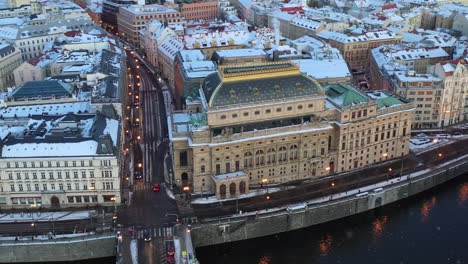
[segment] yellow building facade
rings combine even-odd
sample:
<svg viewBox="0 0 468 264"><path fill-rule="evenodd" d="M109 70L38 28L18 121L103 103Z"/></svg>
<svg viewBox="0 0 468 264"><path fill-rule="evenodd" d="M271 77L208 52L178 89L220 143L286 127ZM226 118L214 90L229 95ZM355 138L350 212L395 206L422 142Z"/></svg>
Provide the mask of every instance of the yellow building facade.
<svg viewBox="0 0 468 264"><path fill-rule="evenodd" d="M387 92L363 93L346 84L333 84L323 87L315 80L300 73L298 66L292 62L283 61L219 66L219 72L208 76L200 88L201 113L174 113L169 121L169 125L175 184L184 189L196 193L214 193L221 199L248 193L250 186L273 185L322 177L332 173L365 167L383 160L399 157L408 154L413 105Z"/></svg>

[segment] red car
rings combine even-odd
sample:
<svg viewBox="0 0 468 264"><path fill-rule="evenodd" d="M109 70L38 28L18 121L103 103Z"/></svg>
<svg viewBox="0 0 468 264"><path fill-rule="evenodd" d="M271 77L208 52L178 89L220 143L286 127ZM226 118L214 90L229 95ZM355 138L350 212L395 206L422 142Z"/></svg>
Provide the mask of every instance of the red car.
<svg viewBox="0 0 468 264"><path fill-rule="evenodd" d="M153 189L154 192L159 192L160 190L160 184L154 184Z"/></svg>

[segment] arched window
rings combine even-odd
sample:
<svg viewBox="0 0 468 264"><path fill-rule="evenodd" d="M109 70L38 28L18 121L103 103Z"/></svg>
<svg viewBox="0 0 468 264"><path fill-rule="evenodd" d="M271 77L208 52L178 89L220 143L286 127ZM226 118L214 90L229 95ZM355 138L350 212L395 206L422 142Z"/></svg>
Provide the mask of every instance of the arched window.
<svg viewBox="0 0 468 264"><path fill-rule="evenodd" d="M224 184L220 185L220 191L219 189L220 193L220 197L223 199L226 198L226 186L227 185Z"/></svg>
<svg viewBox="0 0 468 264"><path fill-rule="evenodd" d="M274 163L276 159L276 155L275 150L274 148L271 148L267 150L267 163Z"/></svg>
<svg viewBox="0 0 468 264"><path fill-rule="evenodd" d="M253 164L253 160L252 153L250 152L246 152L244 155L244 167L251 167Z"/></svg>
<svg viewBox="0 0 468 264"><path fill-rule="evenodd" d="M287 148L284 146L283 146L279 148L279 156L278 161L283 162L281 161L286 161L287 157Z"/></svg>
<svg viewBox="0 0 468 264"><path fill-rule="evenodd" d="M290 160L294 160L297 159L298 155L298 149L297 145L292 145L290 148Z"/></svg>
<svg viewBox="0 0 468 264"><path fill-rule="evenodd" d="M263 150L258 150L255 155L256 161L256 165L263 165L264 163L264 154Z"/></svg>
<svg viewBox="0 0 468 264"><path fill-rule="evenodd" d="M235 183L231 183L229 186L230 196L235 196L236 194L236 185Z"/></svg>
<svg viewBox="0 0 468 264"><path fill-rule="evenodd" d="M246 183L243 181L241 181L239 185L239 190L240 194L245 194L246 192Z"/></svg>
<svg viewBox="0 0 468 264"><path fill-rule="evenodd" d="M188 174L184 172L184 173L181 174L182 185L188 185Z"/></svg>

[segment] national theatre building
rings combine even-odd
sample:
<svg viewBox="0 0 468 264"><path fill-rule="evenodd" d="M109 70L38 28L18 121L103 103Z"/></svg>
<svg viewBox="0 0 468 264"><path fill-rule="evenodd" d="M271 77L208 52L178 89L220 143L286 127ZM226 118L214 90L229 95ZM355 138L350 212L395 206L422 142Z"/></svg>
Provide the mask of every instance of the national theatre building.
<svg viewBox="0 0 468 264"><path fill-rule="evenodd" d="M396 158L408 154L413 105L401 98L386 91L376 91L365 93L347 84L330 84L323 87L315 80L301 73L298 66L292 62L281 61L219 66L219 71L208 76L201 85L198 93L201 112L197 113L187 111L173 113L168 121L175 182L178 186L195 193L205 192L214 193L221 199L232 197L249 192L249 186L264 184L274 184L318 178L328 174L361 168L388 159Z"/></svg>

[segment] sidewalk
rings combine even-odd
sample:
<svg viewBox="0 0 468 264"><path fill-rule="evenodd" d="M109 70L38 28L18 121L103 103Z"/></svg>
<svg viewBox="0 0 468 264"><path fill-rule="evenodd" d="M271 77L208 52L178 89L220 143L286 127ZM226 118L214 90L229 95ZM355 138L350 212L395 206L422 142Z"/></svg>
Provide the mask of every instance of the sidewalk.
<svg viewBox="0 0 468 264"><path fill-rule="evenodd" d="M174 243L176 252L175 256L176 264L188 263L189 264L197 264L199 263L195 256L195 252L193 246L191 238L191 234L188 229L187 225L181 224L183 225L176 225L174 228Z"/></svg>

